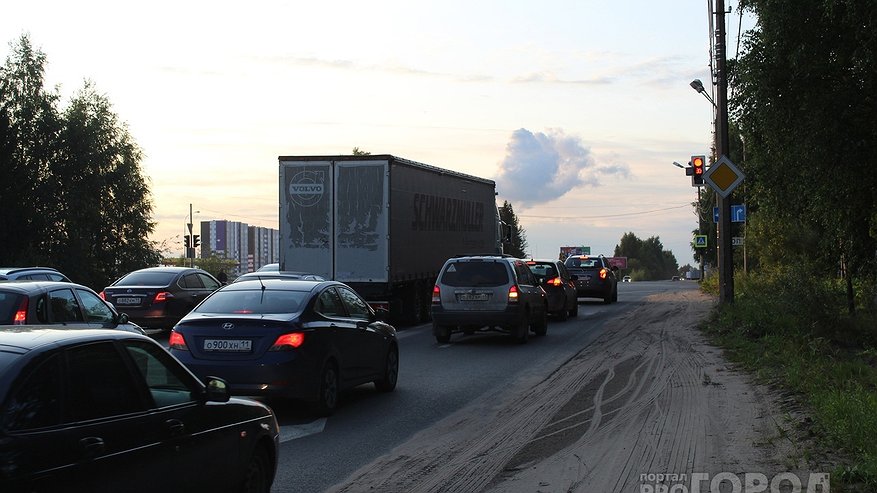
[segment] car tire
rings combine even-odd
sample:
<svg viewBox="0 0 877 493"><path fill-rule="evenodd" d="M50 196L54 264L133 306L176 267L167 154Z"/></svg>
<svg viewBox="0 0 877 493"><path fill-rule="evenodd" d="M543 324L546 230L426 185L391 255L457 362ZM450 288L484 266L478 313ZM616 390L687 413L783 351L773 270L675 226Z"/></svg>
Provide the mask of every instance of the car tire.
<svg viewBox="0 0 877 493"><path fill-rule="evenodd" d="M612 302L617 302L618 300L618 294L617 285L616 285L614 290L613 291Z"/></svg>
<svg viewBox="0 0 877 493"><path fill-rule="evenodd" d="M244 480L241 489L241 493L270 493L271 485L271 469L268 452L262 447L257 447L250 459L246 467Z"/></svg>
<svg viewBox="0 0 877 493"><path fill-rule="evenodd" d="M449 343L451 336L451 328L447 326L440 325L433 323L433 333L437 342L440 343Z"/></svg>
<svg viewBox="0 0 877 493"><path fill-rule="evenodd" d="M395 389L398 377L399 363L399 354L398 347L394 344L389 349L385 360L383 374L382 378L374 382L376 389L380 392L390 392Z"/></svg>
<svg viewBox="0 0 877 493"><path fill-rule="evenodd" d="M525 312L522 316L519 322L515 332L513 336L516 342L520 344L524 344L528 342L530 327L529 312Z"/></svg>
<svg viewBox="0 0 877 493"><path fill-rule="evenodd" d="M320 386L318 400L313 405L313 409L314 413L320 416L331 416L337 407L340 393L338 371L334 362L330 361L324 365L320 375Z"/></svg>
<svg viewBox="0 0 877 493"><path fill-rule="evenodd" d="M610 304L612 301L613 295L611 291L603 297L603 303L606 304Z"/></svg>
<svg viewBox="0 0 877 493"><path fill-rule="evenodd" d="M577 317L579 305L578 304L578 300L575 300L573 307L569 312L569 316L572 317Z"/></svg>
<svg viewBox="0 0 877 493"><path fill-rule="evenodd" d="M532 326L534 333L538 336L544 336L547 334L548 324L548 313L547 306L545 306L536 322ZM565 311L561 311L561 313L565 314Z"/></svg>
<svg viewBox="0 0 877 493"><path fill-rule="evenodd" d="M564 321L568 319L569 315L569 313L565 305L560 308L562 309L558 311L554 314L558 319L560 321Z"/></svg>

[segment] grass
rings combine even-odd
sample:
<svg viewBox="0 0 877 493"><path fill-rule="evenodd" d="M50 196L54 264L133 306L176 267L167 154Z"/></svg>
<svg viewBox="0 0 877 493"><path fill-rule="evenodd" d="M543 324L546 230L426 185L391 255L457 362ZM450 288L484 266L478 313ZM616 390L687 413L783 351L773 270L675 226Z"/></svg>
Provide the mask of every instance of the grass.
<svg viewBox="0 0 877 493"><path fill-rule="evenodd" d="M795 284L801 280L753 278L735 278L735 299L733 304L718 308L704 324L703 329L714 343L724 348L728 357L750 371L762 382L778 386L794 396L813 421L809 431L815 436L811 446L819 449L804 454L838 457L836 469L832 471L832 489L838 491L877 491L877 370L876 319L869 313L846 315L842 301L835 303L838 288L831 284ZM706 279L703 284L705 290L715 294L715 279Z"/></svg>

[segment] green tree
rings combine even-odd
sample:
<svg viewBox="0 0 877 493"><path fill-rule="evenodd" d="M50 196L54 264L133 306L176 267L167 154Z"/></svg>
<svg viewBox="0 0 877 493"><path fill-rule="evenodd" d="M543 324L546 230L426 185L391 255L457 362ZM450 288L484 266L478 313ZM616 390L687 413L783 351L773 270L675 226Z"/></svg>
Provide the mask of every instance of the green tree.
<svg viewBox="0 0 877 493"><path fill-rule="evenodd" d="M614 250L614 257L628 257L628 269L636 280L653 280L666 279L678 274L679 269L677 261L672 253L664 249L659 237L651 237L646 240L640 240L632 231L624 234Z"/></svg>
<svg viewBox="0 0 877 493"><path fill-rule="evenodd" d="M509 241L504 241L504 252L518 258L524 258L528 256L527 251L528 245L524 228L520 225L518 219L513 210L512 206L508 201L504 201L503 205L499 209L500 219L503 225L503 229L507 229Z"/></svg>
<svg viewBox="0 0 877 493"><path fill-rule="evenodd" d="M354 147L351 152L352 155L357 156L366 156L371 155L371 153L366 151L361 150L357 147Z"/></svg>
<svg viewBox="0 0 877 493"><path fill-rule="evenodd" d="M11 232L0 246L0 258L9 265L50 265L58 268L76 281L100 290L124 272L159 263L158 247L146 238L154 229L150 191L140 168L141 152L123 125L119 121L106 97L97 94L90 83L86 84L63 111L59 110L59 95L44 90L45 54L33 48L26 35L12 45L12 53L0 71L0 230Z"/></svg>
<svg viewBox="0 0 877 493"><path fill-rule="evenodd" d="M873 286L877 272L877 227L877 102L875 98L875 53L877 49L877 3L872 1L842 0L827 2L800 2L792 0L747 0L740 5L758 16L758 26L746 35L743 56L731 65L732 115L745 143L748 211L759 216L760 237L754 238L758 250L776 252L778 244L790 247L780 256L761 255L759 259L766 267L798 266L805 270L817 264L827 276L838 272L844 282L849 311L854 312L856 295L853 287L861 282ZM806 244L793 240L806 237Z"/></svg>

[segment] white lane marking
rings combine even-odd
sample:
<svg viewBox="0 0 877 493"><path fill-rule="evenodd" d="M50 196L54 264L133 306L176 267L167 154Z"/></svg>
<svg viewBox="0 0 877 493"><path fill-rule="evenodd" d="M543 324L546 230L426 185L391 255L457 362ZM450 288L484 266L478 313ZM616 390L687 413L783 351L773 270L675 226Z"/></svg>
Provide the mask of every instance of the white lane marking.
<svg viewBox="0 0 877 493"><path fill-rule="evenodd" d="M321 418L310 423L294 425L280 425L280 441L281 443L301 438L322 432L328 419L326 418Z"/></svg>

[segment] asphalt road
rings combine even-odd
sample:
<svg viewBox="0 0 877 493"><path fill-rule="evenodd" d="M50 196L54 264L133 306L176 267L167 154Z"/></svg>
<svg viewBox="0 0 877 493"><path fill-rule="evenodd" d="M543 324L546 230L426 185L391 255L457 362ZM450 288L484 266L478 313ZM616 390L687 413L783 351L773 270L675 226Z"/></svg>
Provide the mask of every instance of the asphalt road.
<svg viewBox="0 0 877 493"><path fill-rule="evenodd" d="M605 323L641 304L646 296L666 291L698 288L697 283L686 281L649 282L619 283L619 302L607 305L596 299L580 299L579 316L563 322L551 320L546 337L531 337L526 345L516 344L503 334L487 332L467 337L456 333L448 344L437 344L428 324L405 328L399 331L400 353L400 374L396 390L389 394L378 394L371 385L365 385L343 395L340 407L331 418L314 419L297 406L270 400L281 425L281 447L278 470L272 492L320 492L344 482L351 473L388 452L397 445L482 396L498 389L533 385L545 378L602 334Z"/></svg>

